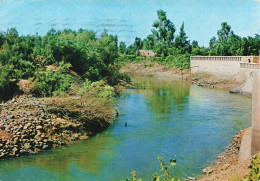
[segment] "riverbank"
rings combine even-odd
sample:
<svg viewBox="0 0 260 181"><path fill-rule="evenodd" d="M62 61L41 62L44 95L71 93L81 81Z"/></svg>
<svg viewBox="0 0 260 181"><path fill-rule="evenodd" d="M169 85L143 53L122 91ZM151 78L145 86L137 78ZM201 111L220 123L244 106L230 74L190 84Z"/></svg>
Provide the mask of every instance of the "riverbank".
<svg viewBox="0 0 260 181"><path fill-rule="evenodd" d="M239 162L239 152L241 144L242 138L247 128L244 129L240 131L233 137L232 142L228 149L219 156L217 158L216 162L212 165L204 169L203 168L204 177L198 180L201 181L209 181L207 180L214 181L223 181L221 180L229 181L240 180L245 177L245 176L250 170L249 171L250 160L245 161L243 162Z"/></svg>
<svg viewBox="0 0 260 181"><path fill-rule="evenodd" d="M79 139L86 139L98 132L106 128L110 123L106 120L111 120L112 115L108 110L104 111L100 111L98 107L94 109L82 108L75 103L82 104L79 97L68 97L70 104L64 99L58 98L38 98L28 95L23 95L1 104L0 127L0 159L4 159L29 154L33 154L56 147L70 144ZM67 109L64 105L70 106L70 110ZM86 111L86 115L82 115L82 111ZM75 116L81 119L72 119ZM60 113L57 109L58 108L62 109ZM80 110L76 112L75 107ZM107 119L106 119L102 116L107 116ZM84 117L87 120L83 120ZM84 105L88 107L90 106Z"/></svg>
<svg viewBox="0 0 260 181"><path fill-rule="evenodd" d="M140 63L125 63L120 70L120 72L129 74L130 75L140 75L160 77L165 77L169 79L173 78L174 79L181 79L192 83L202 87L205 87L228 91L231 93L235 93L251 97L252 93L252 74L246 75L242 73L238 74L233 77L222 77L218 75L215 75L207 73L195 73L191 74L189 69L181 70L173 67L169 67L159 64L156 62L145 61Z"/></svg>
<svg viewBox="0 0 260 181"><path fill-rule="evenodd" d="M186 70L182 70L172 67L167 67L156 62L144 61L146 62L136 63L124 63L124 64L120 70L121 73L126 73L130 75L134 75L153 76L163 77L187 80L189 79L189 70L185 69Z"/></svg>

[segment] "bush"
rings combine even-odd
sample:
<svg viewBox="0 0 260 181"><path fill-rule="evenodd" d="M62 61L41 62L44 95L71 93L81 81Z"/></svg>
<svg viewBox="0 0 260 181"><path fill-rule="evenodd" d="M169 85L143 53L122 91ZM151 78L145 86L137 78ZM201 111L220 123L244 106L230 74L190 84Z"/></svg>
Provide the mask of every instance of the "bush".
<svg viewBox="0 0 260 181"><path fill-rule="evenodd" d="M69 89L74 81L75 79L72 75L59 72L60 71L49 71L44 70L42 71L36 72L36 73L33 79L32 80L32 91L33 95L40 97L41 96L46 97L53 96L54 94L58 95L65 91L69 90Z"/></svg>
<svg viewBox="0 0 260 181"><path fill-rule="evenodd" d="M0 99L5 100L7 100L13 97L15 93L17 93L19 89L17 84L18 82L19 77L20 77L18 72L12 68L15 68L11 65L6 65L4 66L0 66Z"/></svg>
<svg viewBox="0 0 260 181"><path fill-rule="evenodd" d="M96 104L105 105L109 107L112 107L114 102L114 97L115 93L114 92L114 88L108 85L107 86L103 80L91 83L92 82L87 79L86 79L83 85L79 90L78 96L79 95L83 97L95 97L96 99L96 103L93 102L93 104Z"/></svg>
<svg viewBox="0 0 260 181"><path fill-rule="evenodd" d="M107 86L103 80L91 83L87 78L82 86L82 87L78 89L79 91L76 96L61 95L56 97L48 98L52 100L47 103L49 112L59 116L63 118L82 122L85 126L85 129L91 133L96 133L106 128L113 119L114 111L114 105L115 101L113 87Z"/></svg>
<svg viewBox="0 0 260 181"><path fill-rule="evenodd" d="M117 62L134 62L135 61L137 56L135 55L130 55L120 54L120 56L114 61Z"/></svg>
<svg viewBox="0 0 260 181"><path fill-rule="evenodd" d="M172 67L175 67L181 69L186 69L190 68L190 59L189 55L186 54L179 56L170 55L166 57L164 62L162 63L168 65Z"/></svg>
<svg viewBox="0 0 260 181"><path fill-rule="evenodd" d="M251 171L241 180L244 181L253 181L260 180L260 155L256 155L256 157L251 160L251 163L249 167Z"/></svg>

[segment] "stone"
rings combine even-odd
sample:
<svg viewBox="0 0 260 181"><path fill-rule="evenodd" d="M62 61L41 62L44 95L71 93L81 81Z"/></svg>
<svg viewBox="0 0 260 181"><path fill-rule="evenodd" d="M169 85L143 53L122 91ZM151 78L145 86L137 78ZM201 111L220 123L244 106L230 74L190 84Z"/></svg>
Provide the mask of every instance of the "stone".
<svg viewBox="0 0 260 181"><path fill-rule="evenodd" d="M42 148L44 150L48 149L49 146L46 144L44 144Z"/></svg>
<svg viewBox="0 0 260 181"><path fill-rule="evenodd" d="M43 127L39 125L40 126L36 126L37 131L38 130L41 130Z"/></svg>
<svg viewBox="0 0 260 181"><path fill-rule="evenodd" d="M213 169L211 167L207 167L201 171L203 172L203 173L208 175L209 174L213 173Z"/></svg>
<svg viewBox="0 0 260 181"><path fill-rule="evenodd" d="M228 164L224 164L221 169L222 170L227 170L230 166L230 164L226 163Z"/></svg>
<svg viewBox="0 0 260 181"><path fill-rule="evenodd" d="M5 157L5 153L3 152L1 152L0 157L1 158Z"/></svg>
<svg viewBox="0 0 260 181"><path fill-rule="evenodd" d="M25 143L23 147L26 149L26 150L31 148L31 147L30 143Z"/></svg>
<svg viewBox="0 0 260 181"><path fill-rule="evenodd" d="M31 125L31 123L27 123L24 127L25 130L29 128Z"/></svg>
<svg viewBox="0 0 260 181"><path fill-rule="evenodd" d="M41 152L41 149L37 148L35 148L34 152L37 153Z"/></svg>

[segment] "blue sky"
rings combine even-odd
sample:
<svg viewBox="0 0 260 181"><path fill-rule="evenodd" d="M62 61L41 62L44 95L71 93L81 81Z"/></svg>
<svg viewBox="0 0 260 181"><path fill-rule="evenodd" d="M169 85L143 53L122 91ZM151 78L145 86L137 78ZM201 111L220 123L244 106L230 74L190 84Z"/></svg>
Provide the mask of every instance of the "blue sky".
<svg viewBox="0 0 260 181"><path fill-rule="evenodd" d="M74 30L81 28L93 30L99 35L105 28L109 33L118 35L120 41L123 41L129 44L133 43L135 36L144 38L151 33L152 25L157 18L156 11L162 9L167 12L167 16L175 25L177 30L177 34L182 23L185 22L185 30L190 40L197 40L200 45L208 46L209 39L216 35L218 29L220 29L221 22L227 21L235 33L241 36L254 36L255 33L260 34L260 1L254 0L0 0L0 30L5 31L11 27L15 27L19 33L25 35L38 33L43 35L52 28L59 29L70 28Z"/></svg>

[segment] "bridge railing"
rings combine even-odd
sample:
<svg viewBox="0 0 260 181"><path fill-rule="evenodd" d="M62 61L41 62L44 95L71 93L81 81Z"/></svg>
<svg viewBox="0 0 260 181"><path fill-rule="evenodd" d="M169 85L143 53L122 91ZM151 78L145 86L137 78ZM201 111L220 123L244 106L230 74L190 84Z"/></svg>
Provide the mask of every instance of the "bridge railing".
<svg viewBox="0 0 260 181"><path fill-rule="evenodd" d="M259 63L253 63L241 62L240 64L240 68L254 69L259 69Z"/></svg>

